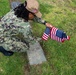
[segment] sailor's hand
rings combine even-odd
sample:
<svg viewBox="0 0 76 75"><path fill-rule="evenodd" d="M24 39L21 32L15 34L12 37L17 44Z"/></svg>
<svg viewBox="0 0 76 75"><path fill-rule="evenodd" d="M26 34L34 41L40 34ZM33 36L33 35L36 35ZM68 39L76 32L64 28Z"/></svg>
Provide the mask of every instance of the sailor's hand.
<svg viewBox="0 0 76 75"><path fill-rule="evenodd" d="M53 26L49 23L44 24L46 25L46 27L52 28Z"/></svg>

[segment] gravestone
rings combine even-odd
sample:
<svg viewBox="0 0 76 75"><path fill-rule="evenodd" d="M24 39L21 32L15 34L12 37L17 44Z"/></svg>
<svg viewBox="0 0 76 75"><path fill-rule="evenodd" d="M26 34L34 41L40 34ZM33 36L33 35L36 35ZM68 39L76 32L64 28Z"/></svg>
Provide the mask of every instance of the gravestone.
<svg viewBox="0 0 76 75"><path fill-rule="evenodd" d="M9 4L11 9L13 9L20 4L23 0L9 0Z"/></svg>
<svg viewBox="0 0 76 75"><path fill-rule="evenodd" d="M37 42L33 45L30 45L30 48L27 52L27 54L30 66L31 65L35 65L36 63L36 65L39 64L40 64L46 61L46 60L43 50L38 41L35 41Z"/></svg>

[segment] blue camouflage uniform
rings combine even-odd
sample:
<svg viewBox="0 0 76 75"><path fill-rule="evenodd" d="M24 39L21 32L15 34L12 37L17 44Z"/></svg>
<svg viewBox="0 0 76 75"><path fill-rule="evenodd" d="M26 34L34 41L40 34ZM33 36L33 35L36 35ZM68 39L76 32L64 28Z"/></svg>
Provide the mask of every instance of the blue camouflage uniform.
<svg viewBox="0 0 76 75"><path fill-rule="evenodd" d="M5 50L15 52L24 52L28 50L29 50L30 44L33 44L37 41L33 38L32 33L31 26L29 22L24 22L24 19L20 18L18 18L14 15L14 11L12 10L9 12L1 19L0 24L0 46L2 46ZM45 21L40 18L36 17L35 16L34 21L44 24L45 24Z"/></svg>

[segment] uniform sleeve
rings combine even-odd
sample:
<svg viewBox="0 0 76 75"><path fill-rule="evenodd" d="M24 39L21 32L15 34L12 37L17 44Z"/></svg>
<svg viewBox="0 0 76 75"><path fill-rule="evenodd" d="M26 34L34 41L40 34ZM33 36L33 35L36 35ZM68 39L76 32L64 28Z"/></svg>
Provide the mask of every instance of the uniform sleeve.
<svg viewBox="0 0 76 75"><path fill-rule="evenodd" d="M34 21L38 23L46 25L45 24L48 22L46 21L41 18L39 18L35 16L33 20Z"/></svg>

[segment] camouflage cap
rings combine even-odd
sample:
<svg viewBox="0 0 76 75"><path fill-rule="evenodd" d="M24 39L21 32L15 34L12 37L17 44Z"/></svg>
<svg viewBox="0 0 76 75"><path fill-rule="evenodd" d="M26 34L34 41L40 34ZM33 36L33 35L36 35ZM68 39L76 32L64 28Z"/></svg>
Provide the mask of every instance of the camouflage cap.
<svg viewBox="0 0 76 75"><path fill-rule="evenodd" d="M39 4L37 0L27 0L27 4L26 9L32 12L38 11L34 14L38 17L41 18L42 15L40 11L39 10Z"/></svg>

